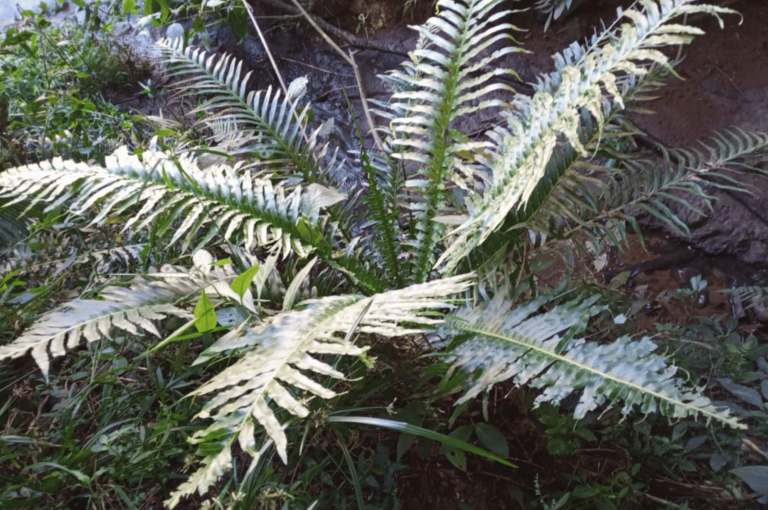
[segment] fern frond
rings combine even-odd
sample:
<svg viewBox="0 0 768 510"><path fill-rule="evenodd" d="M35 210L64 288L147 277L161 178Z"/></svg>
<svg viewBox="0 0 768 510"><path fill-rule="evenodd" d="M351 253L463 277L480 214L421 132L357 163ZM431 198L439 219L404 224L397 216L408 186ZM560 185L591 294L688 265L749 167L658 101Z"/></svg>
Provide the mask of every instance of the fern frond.
<svg viewBox="0 0 768 510"><path fill-rule="evenodd" d="M500 0L440 0L437 6L441 14L418 28L421 40L418 48L411 53L414 64L407 72L392 72L393 80L414 86L394 94L392 108L401 114L390 122L394 137L390 142L395 157L417 162L420 168L415 175L410 176L407 185L417 200L412 209L416 221L413 244L412 277L415 282L425 281L434 263L435 249L446 231L440 223L433 221L436 216L455 213L455 206L449 192L449 182L454 181L467 188L465 181L474 175L465 155L484 150L487 143L468 140L456 130L455 123L460 117L503 103L497 99L485 99L493 92L512 89L503 84L489 81L495 76L514 72L503 68L495 68L476 77L472 75L506 54L519 50L515 46L507 45L480 59L480 54L494 44L511 38L510 31L516 29L513 25L498 21L512 12L507 10L495 12Z"/></svg>
<svg viewBox="0 0 768 510"><path fill-rule="evenodd" d="M281 187L273 187L269 180L255 179L228 166L215 166L202 170L189 158L172 159L162 152L144 152L142 161L123 147L106 159L106 167L56 160L11 169L0 175L0 188L4 197L14 197L16 201L28 199L33 203L47 202L50 210L66 202L71 203L69 213L77 217L98 206L99 211L91 224L103 223L109 215L118 216L137 204L142 206L125 224L124 230L138 230L152 226L160 237L172 230L173 234L168 243L172 244L184 237L182 249L186 250L194 241L196 250L206 244L214 236L220 234L223 239L244 238L249 247L259 244L266 246L278 242L285 255L293 251L303 257L309 254L318 240L309 233L318 230L320 210L343 199L343 195L317 184L312 184L305 190L298 186L288 197Z"/></svg>
<svg viewBox="0 0 768 510"><path fill-rule="evenodd" d="M8 200L0 200L0 250L11 246L28 234L30 221L26 218L21 217L25 208L22 204L18 204L14 207L7 207Z"/></svg>
<svg viewBox="0 0 768 510"><path fill-rule="evenodd" d="M576 0L537 0L535 4L534 3L535 8L543 13L548 15L544 29L546 31L553 20L557 20L565 13L569 11Z"/></svg>
<svg viewBox="0 0 768 510"><path fill-rule="evenodd" d="M188 269L167 265L163 267L161 273L151 275L154 279L136 278L129 287L108 286L101 292L100 299L76 299L45 315L20 337L8 345L0 346L0 360L23 356L31 349L34 358L47 378L49 368L48 345L53 358L64 355L66 351L78 345L82 339L92 342L108 337L113 327L136 336L146 331L160 338L160 333L152 321L163 319L168 315L188 318L192 315L178 306L203 293L215 302L228 299L255 313L256 309L250 289L237 293L232 289L231 284L238 276L230 264L215 265L213 255L201 249L192 256L194 268ZM264 274L253 281L260 290L269 274ZM266 267L274 267L268 259Z"/></svg>
<svg viewBox="0 0 768 510"><path fill-rule="evenodd" d="M735 309L750 310L754 313L756 321L763 322L768 321L768 273L765 271L760 271L750 276L755 285L741 286L729 289L724 289L721 291L730 294L731 306Z"/></svg>
<svg viewBox="0 0 768 510"><path fill-rule="evenodd" d="M610 343L602 344L574 338L578 331L584 329L589 318L604 309L595 305L595 298L576 300L557 306L545 313L537 313L550 297L545 296L512 309L512 303L499 293L490 303L461 311L446 323L446 328L471 337L450 354L456 368L481 373L470 382L468 392L456 402L462 403L500 382L511 379L518 385L528 384L544 391L535 399L535 405L547 402L557 405L565 398L577 391L581 392L574 414L578 420L599 406L623 401L622 413L627 415L637 406L643 414L658 412L671 419L702 415L708 420L716 420L736 428L746 428L725 410L719 409L699 391L686 390L680 380L675 378L676 368L668 365L664 357L653 352L658 348L647 336L637 342L626 336Z"/></svg>
<svg viewBox="0 0 768 510"><path fill-rule="evenodd" d="M362 199L371 212L368 220L374 227L372 241L381 264L389 281L397 288L401 287L405 281L401 269L400 257L402 250L399 222L400 212L399 192L403 183L397 168L397 162L387 161L381 156L363 151L360 158L362 166L368 179L368 194ZM367 257L356 257L360 260L368 260ZM391 168L388 162L396 168Z"/></svg>
<svg viewBox="0 0 768 510"><path fill-rule="evenodd" d="M181 483L168 499L164 501L164 505L170 509L175 508L180 502L182 497L189 494L193 494L196 490L201 496L206 494L209 487L213 485L217 480L227 472L232 469L232 453L228 443L225 440L220 452L216 455L206 457L202 462L203 466L193 473L189 477L185 482Z"/></svg>
<svg viewBox="0 0 768 510"><path fill-rule="evenodd" d="M310 138L307 132L307 108L299 109L297 103L306 88L306 77L292 84L289 97L285 97L280 90L248 91L247 86L252 72L242 73L243 62L229 55L208 54L202 50L184 46L183 38L161 40L157 43L164 55L165 62L179 79L174 85L186 94L210 94L214 96L192 112L207 114L201 121L213 130L213 142L224 145L218 148L231 154L244 153L255 153L265 160L264 164L282 160L288 163L289 167L298 172L309 182L314 182L319 172L320 162L317 157L323 153L323 146L316 146L316 133Z"/></svg>
<svg viewBox="0 0 768 510"><path fill-rule="evenodd" d="M726 292L737 296L744 301L750 301L756 298L761 299L768 298L768 286L763 286L752 285L748 286L742 286L731 289L723 289L722 292Z"/></svg>
<svg viewBox="0 0 768 510"><path fill-rule="evenodd" d="M50 359L64 355L66 350L76 347L83 339L87 342L94 342L108 336L113 327L131 334L147 332L159 338L160 333L152 321L163 319L169 315L189 317L189 313L175 306L178 301L200 292L201 286L192 284L187 280L176 279L153 281L138 279L129 288L107 287L101 294L102 300L76 299L45 315L21 336L8 345L0 346L0 361L24 356L29 350L47 380L50 364Z"/></svg>
<svg viewBox="0 0 768 510"><path fill-rule="evenodd" d="M463 292L471 285L472 275L463 275L378 294L368 298L357 295L335 296L304 302L300 309L275 316L267 324L232 331L203 352L196 363L204 362L217 355L235 350L245 351L240 360L221 372L195 391L194 395L211 395L198 416L215 420L208 429L195 435L194 440L202 443L211 432L217 431L216 437L236 436L243 451L255 451L254 425L259 423L273 441L281 459L287 463L287 437L269 402L296 416L305 417L310 411L288 388L294 388L325 399L333 398L337 393L311 379L310 374L340 379L345 375L315 356L324 354L356 356L366 351L351 342L352 330L389 337L406 335L421 332L423 327L438 324L441 320L419 313L427 310L453 308L449 296Z"/></svg>
<svg viewBox="0 0 768 510"><path fill-rule="evenodd" d="M526 243L525 233L544 241L565 238L563 225L579 224L578 228L587 225L587 219L581 219L578 212L589 210L600 201L592 196L604 187L602 180L594 175L594 165L568 142L555 146L544 173L524 207L510 210L501 228L490 235L485 242L472 250L464 261L468 268L481 274L494 275L503 265L492 261L487 257L492 253L495 261L502 262L509 251ZM627 139L638 131L628 127L619 105L606 103L603 126L598 125L587 110L581 111L581 123L578 129L579 138L586 152L595 158L627 158L608 147L628 144ZM655 67L643 76L627 75L617 82L617 87L621 94L623 103L629 105L649 99L647 93L659 87L659 80L666 74L660 67ZM599 228L605 225L599 224L593 229L583 228L587 233L602 232ZM570 201L576 202L581 208L570 208L561 204ZM626 220L634 224L634 218L627 216ZM487 270L481 269L478 264L487 265Z"/></svg>
<svg viewBox="0 0 768 510"><path fill-rule="evenodd" d="M90 264L93 272L104 274L117 272L118 268L124 269L141 260L141 253L146 244L138 244L115 247L103 250L97 250L91 251L84 255L73 254L65 258L50 258L48 253L33 252L25 246L16 247L8 256L8 260L0 265L0 276L7 274L18 269L24 274L45 274L51 272L55 275L60 273L71 267L83 264Z"/></svg>
<svg viewBox="0 0 768 510"><path fill-rule="evenodd" d="M593 175L598 184L591 189L576 178L559 189L541 211L538 220L540 228L545 229L544 222L548 224L547 232L556 237L570 237L577 231L583 231L593 237L616 232L626 241L625 222L634 223L633 210L642 210L665 223L669 229L682 237L691 235L681 211L705 216L712 211L716 197L710 194L710 188L739 192L747 191L738 176L745 171L765 172L748 164L744 159L768 151L768 134L734 129L713 135L708 141L700 141L699 146L687 149L669 149L658 147L662 157L660 162L650 159L646 160L626 159L617 169L601 168Z"/></svg>
<svg viewBox="0 0 768 510"><path fill-rule="evenodd" d="M476 194L470 197L470 217L452 233L456 236L436 264L449 272L475 247L486 240L503 222L511 209L525 206L543 175L559 139L564 139L580 153L585 155L585 148L579 139L580 111L585 108L602 128L604 122L604 101L612 102L623 108L621 95L616 85L618 75L641 75L647 73L649 64L668 65L669 59L657 48L672 44L686 44L696 35L702 33L700 29L668 22L685 13L705 12L715 14L733 12L728 9L704 5L690 5L690 0L642 0L643 10L630 9L618 12L629 20L617 31L610 30L594 38L591 46L585 48L575 43L561 54L554 56L557 70L538 83L535 95L529 99L518 95L514 105L518 111L509 117L507 129L498 129L493 138L497 153L491 161L492 185L482 195Z"/></svg>

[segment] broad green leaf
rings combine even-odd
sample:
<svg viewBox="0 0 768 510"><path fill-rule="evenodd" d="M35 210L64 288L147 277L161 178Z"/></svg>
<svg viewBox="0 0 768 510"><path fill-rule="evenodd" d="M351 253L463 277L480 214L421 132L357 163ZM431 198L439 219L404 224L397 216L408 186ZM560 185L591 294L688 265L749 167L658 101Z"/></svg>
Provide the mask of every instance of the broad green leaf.
<svg viewBox="0 0 768 510"><path fill-rule="evenodd" d="M461 446L455 447L444 442L440 449L440 453L444 455L454 466L463 471L466 471L466 457L464 449L461 448ZM463 442L465 442L469 440L472 434L473 428L471 425L464 425L453 431L449 436Z"/></svg>
<svg viewBox="0 0 768 510"><path fill-rule="evenodd" d="M710 466L714 472L718 472L732 459L729 455L721 453L714 453L710 458Z"/></svg>
<svg viewBox="0 0 768 510"><path fill-rule="evenodd" d="M763 495L768 495L768 466L746 466L733 469L730 472L742 479L747 485L755 491Z"/></svg>
<svg viewBox="0 0 768 510"><path fill-rule="evenodd" d="M195 325L199 332L204 333L213 330L217 324L217 320L214 306L204 291L201 297L195 307L194 316L196 318Z"/></svg>
<svg viewBox="0 0 768 510"><path fill-rule="evenodd" d="M702 435L694 437L687 441L684 450L685 453L690 452L698 448L708 440L708 435Z"/></svg>
<svg viewBox="0 0 768 510"><path fill-rule="evenodd" d="M417 438L415 435L409 434L400 434L396 447L396 457L397 461L400 461L405 452L410 448Z"/></svg>
<svg viewBox="0 0 768 510"><path fill-rule="evenodd" d="M483 445L489 450L502 457L509 457L509 448L508 443L504 435L496 428L486 423L477 423L475 426L475 431L478 438Z"/></svg>
<svg viewBox="0 0 768 510"><path fill-rule="evenodd" d="M742 400L747 403L755 406L761 409L763 408L763 400L759 392L752 388L734 382L727 378L719 379L720 384L728 391Z"/></svg>
<svg viewBox="0 0 768 510"><path fill-rule="evenodd" d="M231 286L232 290L238 294L242 298L248 290L253 280L259 269L260 265L256 264L239 275L232 281Z"/></svg>

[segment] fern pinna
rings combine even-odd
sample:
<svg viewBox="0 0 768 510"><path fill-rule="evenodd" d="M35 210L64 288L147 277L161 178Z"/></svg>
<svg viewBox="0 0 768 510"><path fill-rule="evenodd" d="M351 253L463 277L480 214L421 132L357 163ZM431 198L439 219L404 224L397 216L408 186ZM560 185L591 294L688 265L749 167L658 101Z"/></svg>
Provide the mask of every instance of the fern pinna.
<svg viewBox="0 0 768 510"><path fill-rule="evenodd" d="M615 157L592 176L580 170L579 163L601 152L623 121L619 113L670 63L659 47L686 43L701 30L670 21L690 13L725 14L731 10L679 0L641 0L618 16L623 22L555 56L556 70L540 79L532 98L516 94L493 78L515 71L488 65L519 48L509 44L514 26L504 21L515 13L501 9L501 0L439 0L438 15L419 28L420 41L409 62L386 78L397 89L385 111L385 154L363 152L360 158L368 184L342 194L336 187L342 162L322 141L322 128L310 131L302 80L286 92L249 93L241 64L230 57L216 57L166 41L160 44L186 93L213 96L201 107L212 145L250 158L236 164L201 168L192 157L148 149L139 157L122 147L102 166L59 160L12 169L0 175L2 197L65 209L74 221L91 214L92 225L129 217L122 230L195 253L193 267L169 266L136 279L126 288L107 287L98 299L78 299L45 316L11 344L0 347L0 359L20 357L29 351L47 375L50 356L60 356L84 339L91 343L118 329L132 335L165 335L156 323L171 314L195 322L189 308L199 300L237 313L218 323L231 329L203 351L197 364L234 356L238 359L191 393L203 401L198 417L211 422L191 439L206 453L200 467L166 502L172 507L195 490L202 494L233 465L231 449L236 444L256 459L272 446L286 464L290 445L286 427L309 414L306 398L332 399L336 394L319 378L342 379L345 374L329 360L334 356L361 356L366 347L354 343L355 331L370 337L393 338L438 331L456 368L478 373L462 402L507 379L542 390L536 401L557 403L575 391L580 393L577 417L603 404L623 401L623 411L658 412L670 418L700 415L736 427L743 426L697 391L687 389L650 338L597 343L579 337L606 308L590 296L565 300L554 291L522 301L504 280L514 270L520 274L526 261L514 257L529 231L541 235L536 247L586 231L596 243L635 219L611 199L620 187L632 203L674 222L664 201L674 189L706 195L699 181L707 167L690 167L701 154L677 152L641 164ZM734 131L712 146L713 159L766 149L768 136ZM487 108L497 108L505 122L475 141L460 131L461 118ZM216 265L206 246L239 254L240 266ZM303 291L315 281L331 282L322 296ZM269 283L292 279L288 287L268 292Z"/></svg>

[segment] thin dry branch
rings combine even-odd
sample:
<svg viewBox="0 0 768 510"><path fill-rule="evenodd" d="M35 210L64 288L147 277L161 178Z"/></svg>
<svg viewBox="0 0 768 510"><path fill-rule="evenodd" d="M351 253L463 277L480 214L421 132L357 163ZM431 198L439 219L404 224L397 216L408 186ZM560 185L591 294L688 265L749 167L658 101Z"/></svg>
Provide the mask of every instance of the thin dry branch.
<svg viewBox="0 0 768 510"><path fill-rule="evenodd" d="M397 55L408 58L408 53L406 49L394 45L384 44L375 40L357 36L339 28L329 23L317 16L309 14L314 22L324 31L354 47L362 49L368 49ZM302 15L300 10L279 0L255 0L259 3L294 15Z"/></svg>

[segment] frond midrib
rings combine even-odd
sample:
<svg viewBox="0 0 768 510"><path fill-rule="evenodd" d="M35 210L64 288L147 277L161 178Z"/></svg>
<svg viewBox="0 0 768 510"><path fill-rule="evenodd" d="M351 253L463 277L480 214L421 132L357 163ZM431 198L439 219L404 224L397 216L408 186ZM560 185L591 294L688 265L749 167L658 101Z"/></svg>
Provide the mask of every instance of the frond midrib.
<svg viewBox="0 0 768 510"><path fill-rule="evenodd" d="M642 394L650 395L660 400L685 409L689 411L689 415L694 416L701 414L719 422L723 422L735 428L747 428L735 419L731 420L724 420L723 417L705 409L693 406L682 401L674 400L657 392L597 370L590 366L575 361L563 355L557 354L538 346L534 343L530 343L523 340L519 340L512 336L506 336L493 330L487 330L473 324L460 322L454 326L464 332L472 333L496 340L512 343L530 351L534 351L548 358L552 359L552 363L541 371L545 371L554 364L572 366L578 369L614 383L618 386L628 387Z"/></svg>

